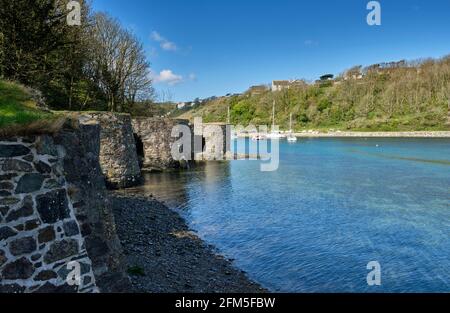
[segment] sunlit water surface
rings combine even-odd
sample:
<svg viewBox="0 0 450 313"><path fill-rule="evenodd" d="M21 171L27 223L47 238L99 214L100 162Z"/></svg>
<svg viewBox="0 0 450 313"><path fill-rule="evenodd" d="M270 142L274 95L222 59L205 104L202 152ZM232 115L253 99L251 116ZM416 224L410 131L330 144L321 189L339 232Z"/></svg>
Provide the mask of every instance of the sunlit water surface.
<svg viewBox="0 0 450 313"><path fill-rule="evenodd" d="M301 139L295 144L280 141L280 168L273 172L260 172L260 161L211 162L204 166L181 172L152 174L147 176L146 184L132 192L152 194L182 214L191 226L204 240L216 246L221 253L230 258L253 279L272 291L283 292L450 292L450 139ZM369 272L366 268L369 261L378 261L381 265L381 286L368 286L366 277Z"/></svg>

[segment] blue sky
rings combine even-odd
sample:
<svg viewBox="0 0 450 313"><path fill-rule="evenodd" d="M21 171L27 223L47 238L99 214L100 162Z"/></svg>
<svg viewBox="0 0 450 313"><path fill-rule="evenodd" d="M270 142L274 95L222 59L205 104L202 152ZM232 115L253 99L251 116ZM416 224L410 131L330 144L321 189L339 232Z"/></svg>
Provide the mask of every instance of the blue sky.
<svg viewBox="0 0 450 313"><path fill-rule="evenodd" d="M369 26L366 22L368 0L212 0L93 0L93 10L107 12L121 21L124 26L134 31L144 44L153 72L156 90L161 94L170 95L172 101L187 101L199 97L217 96L244 91L252 85L269 83L273 80L301 78L313 80L326 73L337 74L354 65L367 65L379 62L428 57L441 57L450 53L450 0L381 0L382 26Z"/></svg>

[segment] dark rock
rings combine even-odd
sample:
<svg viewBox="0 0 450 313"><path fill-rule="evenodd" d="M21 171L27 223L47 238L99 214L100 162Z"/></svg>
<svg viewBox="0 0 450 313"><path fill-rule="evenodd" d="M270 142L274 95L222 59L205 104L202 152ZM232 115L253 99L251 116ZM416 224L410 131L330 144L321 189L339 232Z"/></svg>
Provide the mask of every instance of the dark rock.
<svg viewBox="0 0 450 313"><path fill-rule="evenodd" d="M3 163L2 168L2 170L6 172L14 171L15 172L30 172L34 171L32 165L24 161L13 159L8 159Z"/></svg>
<svg viewBox="0 0 450 313"><path fill-rule="evenodd" d="M85 276L83 279L83 285L86 286L92 282L92 277L90 276Z"/></svg>
<svg viewBox="0 0 450 313"><path fill-rule="evenodd" d="M26 155L30 153L30 149L22 145L10 144L12 145L0 145L0 158L8 158Z"/></svg>
<svg viewBox="0 0 450 313"><path fill-rule="evenodd" d="M106 255L109 251L108 246L105 241L98 237L91 237L93 238L89 238L85 241L86 245L86 248L88 252L88 255L92 258L97 258Z"/></svg>
<svg viewBox="0 0 450 313"><path fill-rule="evenodd" d="M7 206L1 206L0 209L0 213L4 216L7 214L10 208Z"/></svg>
<svg viewBox="0 0 450 313"><path fill-rule="evenodd" d="M36 197L37 209L43 222L46 223L54 223L58 221L69 217L69 212L68 201L65 189L58 189Z"/></svg>
<svg viewBox="0 0 450 313"><path fill-rule="evenodd" d="M53 226L48 226L43 229L39 230L38 238L39 244L49 242L55 239L55 234Z"/></svg>
<svg viewBox="0 0 450 313"><path fill-rule="evenodd" d="M38 227L39 227L40 223L39 220L35 219L36 220L31 220L26 222L25 225L25 230L27 231L35 229Z"/></svg>
<svg viewBox="0 0 450 313"><path fill-rule="evenodd" d="M51 167L49 165L42 161L37 162L39 163L35 163L35 167L38 172L43 174L47 173L51 173Z"/></svg>
<svg viewBox="0 0 450 313"><path fill-rule="evenodd" d="M52 279L57 278L57 274L53 271L49 270L46 270L39 272L34 278L35 281L47 281Z"/></svg>
<svg viewBox="0 0 450 313"><path fill-rule="evenodd" d="M0 197L8 197L12 195L11 192L3 190L0 190Z"/></svg>
<svg viewBox="0 0 450 313"><path fill-rule="evenodd" d="M0 189L5 190L12 190L14 187L14 185L10 182L0 182Z"/></svg>
<svg viewBox="0 0 450 313"><path fill-rule="evenodd" d="M16 194L25 193L30 193L39 190L42 186L43 180L44 182L44 178L41 174L35 173L31 173L33 174L26 174L21 177L17 185L15 192Z"/></svg>
<svg viewBox="0 0 450 313"><path fill-rule="evenodd" d="M65 284L61 286L56 286L50 283L46 283L41 287L34 292L39 293L76 293L78 290L78 286L70 286L67 284Z"/></svg>
<svg viewBox="0 0 450 313"><path fill-rule="evenodd" d="M44 186L45 188L50 189L60 188L63 187L63 184L59 183L57 180L53 179L49 179L45 181Z"/></svg>
<svg viewBox="0 0 450 313"><path fill-rule="evenodd" d="M15 173L10 173L8 174L4 174L0 175L0 181L5 181L10 180L15 177L19 175Z"/></svg>
<svg viewBox="0 0 450 313"><path fill-rule="evenodd" d="M64 223L63 227L64 229L65 235L69 237L76 235L77 235L81 232L79 232L79 228L76 222L77 221L70 221L65 223Z"/></svg>
<svg viewBox="0 0 450 313"><path fill-rule="evenodd" d="M87 223L86 223L81 226L81 232L82 236L85 236L83 237L90 235L92 232L92 230L89 224Z"/></svg>
<svg viewBox="0 0 450 313"><path fill-rule="evenodd" d="M22 224L20 224L13 227L18 231L19 231L19 232L24 230L24 225Z"/></svg>
<svg viewBox="0 0 450 313"><path fill-rule="evenodd" d="M28 155L22 158L22 159L26 161L31 162L34 160L34 156L31 154L29 155Z"/></svg>
<svg viewBox="0 0 450 313"><path fill-rule="evenodd" d="M6 264L3 269L2 274L3 279L13 280L18 279L27 279L31 277L34 271L34 269L33 265L29 260L24 257L21 258L13 262Z"/></svg>
<svg viewBox="0 0 450 313"><path fill-rule="evenodd" d="M34 262L40 259L42 255L38 253L36 254L35 254L31 256L31 260Z"/></svg>
<svg viewBox="0 0 450 313"><path fill-rule="evenodd" d="M43 135L38 137L35 144L37 153L40 154L45 155L58 156L58 153L55 145L52 138L51 137L47 135Z"/></svg>
<svg viewBox="0 0 450 313"><path fill-rule="evenodd" d="M0 268L5 262L6 264L7 259L5 255L5 252L2 250L0 250Z"/></svg>
<svg viewBox="0 0 450 313"><path fill-rule="evenodd" d="M20 200L20 199L14 197L8 196L10 197L4 197L0 198L0 206L11 205L13 205L21 201Z"/></svg>
<svg viewBox="0 0 450 313"><path fill-rule="evenodd" d="M39 262L35 264L35 268L39 268L42 267L42 262Z"/></svg>
<svg viewBox="0 0 450 313"><path fill-rule="evenodd" d="M18 233L11 228L7 226L5 226L0 228L0 240L5 240L11 237L16 235Z"/></svg>
<svg viewBox="0 0 450 313"><path fill-rule="evenodd" d="M17 284L9 284L5 285L0 285L0 294L3 293L22 293L24 292L26 288Z"/></svg>
<svg viewBox="0 0 450 313"><path fill-rule="evenodd" d="M78 254L79 250L78 242L76 240L72 240L64 240L56 242L51 245L49 250L44 257L44 262L48 264L61 260L74 255Z"/></svg>
<svg viewBox="0 0 450 313"><path fill-rule="evenodd" d="M33 202L31 196L28 196L24 198L22 205L22 207L16 210L10 212L6 218L6 222L9 222L17 220L23 217L27 217L33 214L34 213L33 206Z"/></svg>
<svg viewBox="0 0 450 313"><path fill-rule="evenodd" d="M23 238L17 239L13 241L9 244L9 248L12 255L17 256L34 252L37 248L36 241L33 237L25 237Z"/></svg>

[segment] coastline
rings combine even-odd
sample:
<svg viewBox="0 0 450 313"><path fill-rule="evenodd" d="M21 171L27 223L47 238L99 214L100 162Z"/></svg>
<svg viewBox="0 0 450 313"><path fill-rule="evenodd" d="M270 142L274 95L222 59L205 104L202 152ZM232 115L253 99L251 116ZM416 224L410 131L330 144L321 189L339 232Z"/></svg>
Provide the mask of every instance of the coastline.
<svg viewBox="0 0 450 313"><path fill-rule="evenodd" d="M130 292L151 293L247 293L259 293L268 291L256 283L251 281L244 272L236 268L233 263L216 252L214 246L208 245L190 230L182 217L157 200L141 196L124 194L120 192L111 192L110 196L116 222L117 232L123 248L128 269L133 288Z"/></svg>
<svg viewBox="0 0 450 313"><path fill-rule="evenodd" d="M355 137L362 138L366 137L381 138L450 138L450 131L409 131L379 132L369 132L347 131L319 132L321 131L306 131L302 132L297 132L293 133L294 136L308 138L308 137L315 138L326 138Z"/></svg>

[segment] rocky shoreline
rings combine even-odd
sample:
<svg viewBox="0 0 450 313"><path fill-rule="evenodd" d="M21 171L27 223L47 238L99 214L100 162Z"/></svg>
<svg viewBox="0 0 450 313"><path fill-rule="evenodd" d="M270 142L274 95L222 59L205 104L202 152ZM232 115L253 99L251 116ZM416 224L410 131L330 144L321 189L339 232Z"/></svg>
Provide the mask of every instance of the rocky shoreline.
<svg viewBox="0 0 450 313"><path fill-rule="evenodd" d="M131 195L125 195L119 192L111 192L111 202L114 212L118 235L122 244L133 288L130 292L157 293L223 293L254 293L267 291L259 285L249 280L245 273L234 267L231 260L226 259L215 252L213 247L205 243L192 232L180 216L155 199Z"/></svg>

